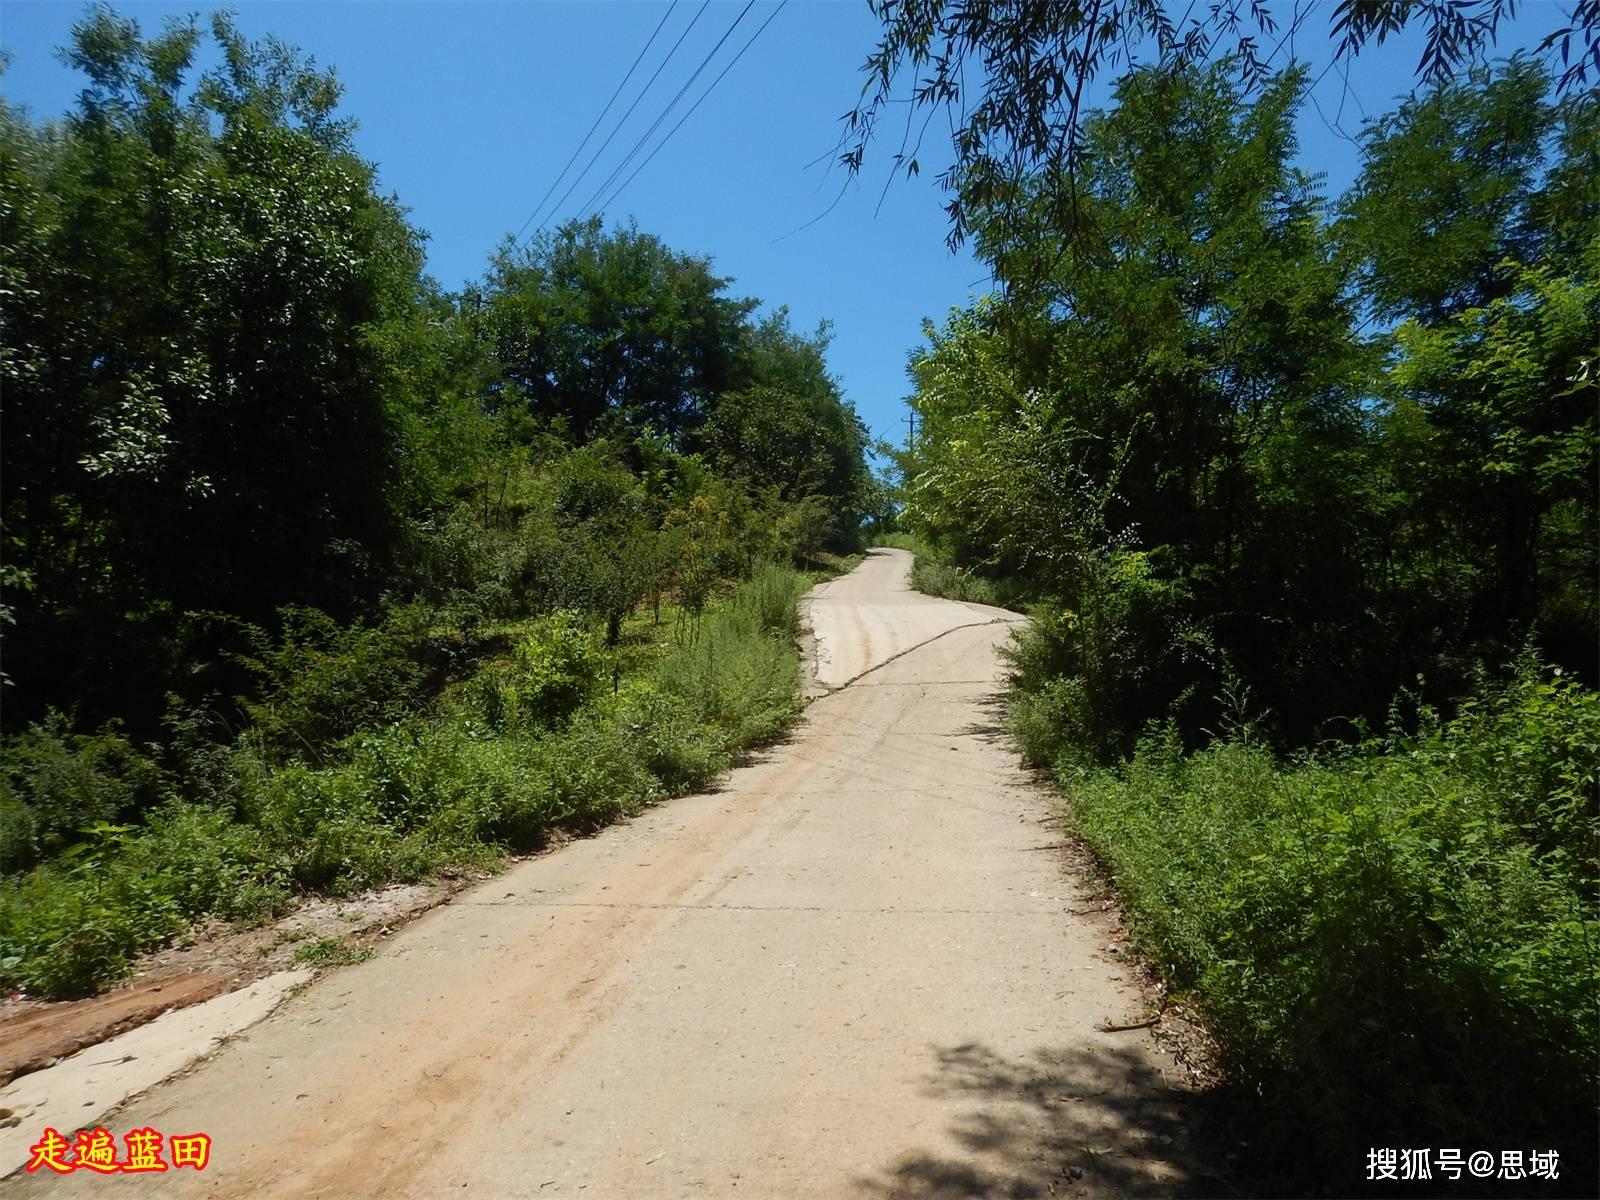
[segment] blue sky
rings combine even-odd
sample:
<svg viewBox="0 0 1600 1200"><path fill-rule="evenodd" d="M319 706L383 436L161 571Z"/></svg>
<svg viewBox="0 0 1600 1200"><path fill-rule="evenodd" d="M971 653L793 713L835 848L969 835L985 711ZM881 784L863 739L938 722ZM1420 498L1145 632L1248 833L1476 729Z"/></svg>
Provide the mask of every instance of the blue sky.
<svg viewBox="0 0 1600 1200"><path fill-rule="evenodd" d="M697 110L606 211L612 220L630 217L677 249L711 256L736 293L790 306L796 326L808 330L824 317L834 322L833 369L875 435L901 437L906 355L920 340L920 323L985 290L988 276L968 253L948 253L943 200L933 178L950 160L943 117L929 125L918 180L897 179L884 191L890 138L827 216L844 180L825 158L861 88L860 69L879 28L864 3L791 0ZM274 34L336 69L345 86L344 111L361 122L356 144L429 235L429 270L448 288L479 276L494 245L525 222L668 10L666 3L253 2L232 4L247 35ZM1410 86L1420 41L1409 37L1363 54L1351 67L1348 90L1337 70L1325 74L1300 122L1303 161L1338 191L1353 179L1359 158L1348 136ZM689 31L650 91L557 216L574 216L738 16L744 3L713 2L690 28L700 0L680 0L599 132L576 162L582 168L684 29ZM81 81L54 57L84 6L67 0L2 0L0 43L12 55L0 91L42 118L71 108ZM658 141L774 10L771 0L756 3L657 134ZM1526 0L1499 47L1528 49L1563 20L1557 0ZM209 3L117 5L153 33L165 16L218 7ZM1327 40L1307 32L1295 49L1318 70L1327 62ZM1326 15L1312 13L1309 30L1322 29Z"/></svg>

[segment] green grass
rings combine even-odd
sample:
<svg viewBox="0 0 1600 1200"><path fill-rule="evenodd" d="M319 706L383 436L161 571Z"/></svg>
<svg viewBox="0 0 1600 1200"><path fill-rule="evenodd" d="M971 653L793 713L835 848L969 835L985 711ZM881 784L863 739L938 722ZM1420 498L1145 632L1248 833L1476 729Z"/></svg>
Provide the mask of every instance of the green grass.
<svg viewBox="0 0 1600 1200"><path fill-rule="evenodd" d="M314 938L297 948L291 963L296 967L325 968L352 965L369 960L375 953L373 949L350 946L339 936L325 935Z"/></svg>
<svg viewBox="0 0 1600 1200"><path fill-rule="evenodd" d="M915 590L932 596L999 607L1014 607L1016 597L995 582L950 563L918 535L898 531L879 535L874 540L875 544L911 551L915 555L909 585Z"/></svg>
<svg viewBox="0 0 1600 1200"><path fill-rule="evenodd" d="M978 603L1000 607L1000 595L991 581L945 563L918 555L911 573L911 584L914 589L928 594L958 601Z"/></svg>
<svg viewBox="0 0 1600 1200"><path fill-rule="evenodd" d="M873 545L902 549L917 553L927 553L926 545L921 538L914 534L903 531L892 531L878 534L871 539Z"/></svg>
<svg viewBox="0 0 1600 1200"><path fill-rule="evenodd" d="M336 735L326 720L302 757L287 755L282 730L308 731L307 718L291 711L295 680L284 684L269 735L248 733L207 766L208 776L227 781L205 804L173 798L139 826L101 825L74 846L0 882L0 985L51 998L89 994L124 979L140 951L162 944L206 917L259 921L282 912L301 894L343 895L391 883L423 880L451 870L495 868L508 852L539 847L557 830L589 831L660 800L707 785L743 750L774 737L800 710L795 603L816 576L773 565L758 565L749 578L723 591L698 616L666 603L659 624L652 610L630 614L614 651L567 618L543 618L508 628L490 644L505 649L405 715L381 708L382 721ZM382 681L396 677L367 637L352 652L358 670L341 673L335 637L311 654L318 711L334 711L323 698L341 694L340 720L357 699L328 682L339 678ZM96 779L93 769L73 773L50 758L52 778ZM91 766L100 771L110 759L93 744ZM181 791L183 772L174 771L166 785Z"/></svg>
<svg viewBox="0 0 1600 1200"><path fill-rule="evenodd" d="M1108 771L1064 755L1058 767L1070 819L1112 876L1136 939L1169 983L1203 1011L1256 1130L1251 1142L1279 1150L1277 1169L1340 1194L1358 1189L1368 1145L1560 1148L1565 1178L1593 1179L1596 1065L1600 1052L1600 921L1596 906L1596 784L1600 774L1600 697L1574 685L1525 672L1522 678L1452 721L1336 756L1280 764L1264 747L1235 739L1186 755L1171 736L1148 736L1123 768Z"/></svg>

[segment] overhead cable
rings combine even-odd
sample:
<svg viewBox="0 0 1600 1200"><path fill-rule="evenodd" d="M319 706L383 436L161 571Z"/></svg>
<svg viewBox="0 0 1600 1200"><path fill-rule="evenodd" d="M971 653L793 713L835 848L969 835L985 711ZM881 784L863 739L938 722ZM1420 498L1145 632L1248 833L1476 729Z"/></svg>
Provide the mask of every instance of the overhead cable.
<svg viewBox="0 0 1600 1200"><path fill-rule="evenodd" d="M608 190L675 108L692 85L742 21L756 1L748 0L746 4L722 36L706 55L651 125L606 178L580 211L580 217L585 216L596 209L596 203Z"/></svg>
<svg viewBox="0 0 1600 1200"><path fill-rule="evenodd" d="M781 0L770 15L689 109L668 132L650 153L617 189L608 196L605 202L597 211L603 211L611 205L691 116L737 63L782 10L789 0Z"/></svg>
<svg viewBox="0 0 1600 1200"><path fill-rule="evenodd" d="M654 83L709 6L710 0L704 0L693 17L624 114L590 159L575 177L535 233L542 231L561 209L577 186L607 149Z"/></svg>
<svg viewBox="0 0 1600 1200"><path fill-rule="evenodd" d="M520 241L522 235L542 210L555 190L589 142L675 9L680 0L672 0L666 12L639 53L578 146L514 236L513 241Z"/></svg>

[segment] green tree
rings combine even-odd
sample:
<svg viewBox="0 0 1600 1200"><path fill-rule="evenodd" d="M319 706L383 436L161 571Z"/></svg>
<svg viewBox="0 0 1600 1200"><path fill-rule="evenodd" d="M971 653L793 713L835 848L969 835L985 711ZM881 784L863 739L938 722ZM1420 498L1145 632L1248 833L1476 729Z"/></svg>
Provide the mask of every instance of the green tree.
<svg viewBox="0 0 1600 1200"><path fill-rule="evenodd" d="M1498 268L1505 259L1531 263L1552 232L1539 211L1539 185L1557 112L1544 102L1550 81L1537 63L1523 57L1496 71L1478 69L1462 84L1439 88L1404 101L1396 111L1369 124L1362 137L1366 152L1360 177L1341 203L1340 243L1360 263L1364 291L1375 315L1383 320L1411 316L1432 322L1506 294L1507 278Z"/></svg>
<svg viewBox="0 0 1600 1200"><path fill-rule="evenodd" d="M695 442L719 472L776 496L782 504L808 506L819 519L802 521L797 531L804 550L849 544L874 501L874 488L864 455L868 439L867 430L826 369L825 353L830 332L825 324L809 339L790 330L786 310L780 309L750 331L744 357L752 385L717 397Z"/></svg>
<svg viewBox="0 0 1600 1200"><path fill-rule="evenodd" d="M1080 205L1079 169L1087 156L1085 87L1106 71L1184 71L1217 59L1228 60L1251 91L1270 83L1278 51L1317 31L1306 27L1317 7L1296 5L1290 14L1264 0L1221 0L1205 5L1152 0L934 0L918 3L872 0L884 34L864 65L865 84L839 138L840 159L853 175L860 170L883 116L902 103L908 111L893 169L917 174L921 141L909 138L914 118L924 108L923 131L941 108L949 118L954 163L940 178L950 194L951 246L964 241L984 210L1003 209L1023 199L1049 205L1053 221L1069 242L1075 237ZM1427 84L1444 84L1482 59L1497 41L1502 20L1515 12L1516 0L1338 0L1326 14L1326 33L1334 39L1333 62L1348 59L1408 27L1422 27L1427 40L1417 73ZM1575 91L1593 69L1600 76L1600 0L1575 0L1567 26L1546 36L1538 52L1563 62L1562 89ZM1023 287L1032 283L1034 262L1017 259L1010 281Z"/></svg>
<svg viewBox="0 0 1600 1200"><path fill-rule="evenodd" d="M904 457L908 520L967 565L1026 580L1049 599L1031 674L1075 678L1072 722L1104 750L1170 710L1192 731L1218 727L1213 697L1245 687L1290 744L1350 730L1339 718L1380 721L1395 691L1425 676L1428 695L1449 704L1535 636L1558 663L1592 678L1596 658L1596 297L1595 98L1550 99L1551 84L1538 66L1516 60L1411 101L1367 130L1368 167L1331 219L1310 178L1293 166L1292 120L1302 84L1294 73L1265 85L1248 105L1222 69L1133 72L1118 85L1116 109L1087 118L1076 223L1064 231L1044 186L977 219L976 244L1007 276L1012 259L1049 264L1031 289L951 315L912 364L921 434ZM1362 341L1355 328L1360 314L1404 320Z"/></svg>
<svg viewBox="0 0 1600 1200"><path fill-rule="evenodd" d="M497 252L483 286L469 291L462 303L495 369L487 385L492 405L520 407L540 417L562 419L577 444L604 434L653 430L675 441L699 424L712 397L741 383L739 354L745 319L755 302L724 296L728 281L711 274L709 260L674 252L658 239L631 226L608 233L597 216L539 236L523 250L509 244Z"/></svg>
<svg viewBox="0 0 1600 1200"><path fill-rule="evenodd" d="M17 601L8 665L17 688L7 714L27 715L60 696L103 708L116 688L141 689L170 674L179 614L218 609L259 618L291 600L344 609L377 589L396 528L397 401L377 331L409 317L419 294L420 246L397 206L375 194L372 168L353 154L349 123L336 116L338 84L277 42L248 45L224 14L210 25L223 62L191 82L201 32L180 21L146 41L134 22L97 7L77 26L66 58L88 77L77 109L62 126L37 127L9 108L0 127L5 213L3 516L7 563L32 581Z"/></svg>
<svg viewBox="0 0 1600 1200"><path fill-rule="evenodd" d="M1063 256L1049 201L997 210L978 225L977 246L1000 263L1023 257L1057 263L1034 292L956 315L912 366L922 431L907 463L910 516L967 560L1026 576L1073 611L1084 631L1103 623L1095 605L1130 614L1139 635L1096 639L1138 670L1139 682L1097 667L1128 731L1193 687L1213 694L1226 659L1272 702L1294 711L1313 688L1333 712L1363 709L1372 699L1346 689L1363 674L1336 660L1365 618L1363 561L1372 526L1359 463L1371 432L1355 387L1362 358L1354 337L1345 275L1332 252L1313 180L1294 166L1293 116L1303 83L1294 72L1271 83L1248 105L1220 66L1183 72L1137 71L1119 83L1116 108L1087 121L1077 259ZM1162 603L1160 621L1115 591L1125 586ZM1136 570L1118 556L1145 554Z"/></svg>
<svg viewBox="0 0 1600 1200"><path fill-rule="evenodd" d="M617 644L624 615L651 591L659 568L657 544L661 513L625 467L611 459L605 442L575 452L559 467L553 510L567 568L559 586L563 605L594 614L605 621L607 646Z"/></svg>
<svg viewBox="0 0 1600 1200"><path fill-rule="evenodd" d="M1600 322L1600 100L1593 95L1550 100L1551 82L1537 63L1516 59L1408 101L1366 129L1366 166L1343 203L1336 235L1362 272L1365 298L1376 316L1402 322L1374 339L1389 359L1375 412L1383 420L1385 475L1395 547L1390 621L1433 648L1458 679L1475 659L1499 660L1532 632L1560 662L1592 678L1600 648L1596 641L1596 363Z"/></svg>

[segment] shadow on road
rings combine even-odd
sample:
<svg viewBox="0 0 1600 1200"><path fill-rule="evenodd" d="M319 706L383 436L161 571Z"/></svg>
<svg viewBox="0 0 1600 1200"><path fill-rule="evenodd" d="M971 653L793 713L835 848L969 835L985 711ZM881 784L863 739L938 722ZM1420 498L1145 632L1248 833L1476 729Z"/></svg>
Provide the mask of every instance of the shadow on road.
<svg viewBox="0 0 1600 1200"><path fill-rule="evenodd" d="M927 1093L949 1102L956 1115L945 1132L961 1148L944 1156L920 1150L904 1154L862 1184L866 1193L896 1200L954 1200L958 1197L1143 1196L1225 1196L1237 1194L1213 1169L1210 1150L1196 1131L1206 1125L1198 1095L1172 1087L1134 1052L1109 1047L1039 1050L1025 1058L1008 1058L978 1043L933 1049L935 1063L926 1083Z"/></svg>
<svg viewBox="0 0 1600 1200"><path fill-rule="evenodd" d="M984 715L984 720L967 725L958 731L962 736L974 736L989 744L1000 742L1009 744L1009 736L1005 728L1006 702L1004 694L997 692L982 696L976 703Z"/></svg>

